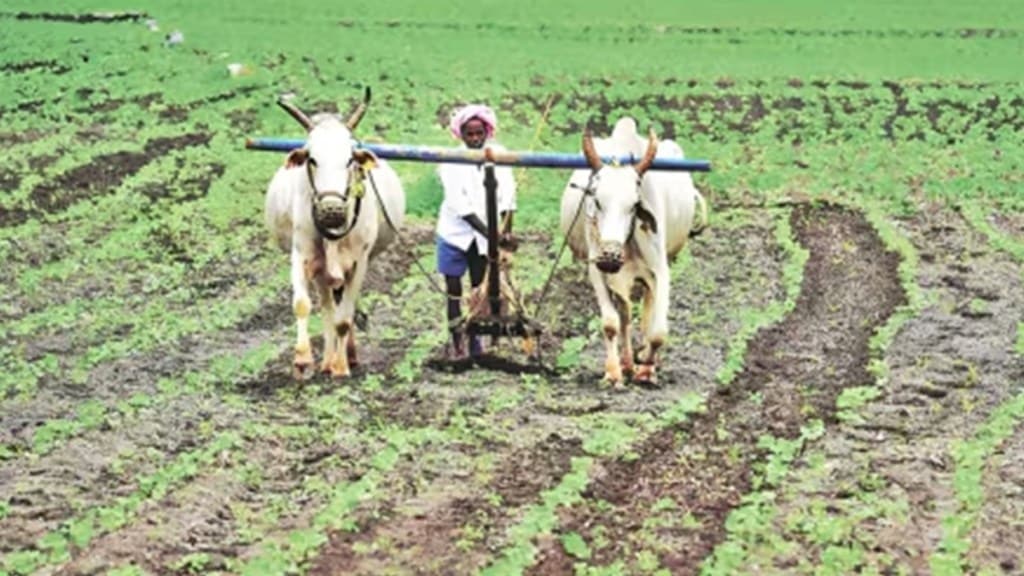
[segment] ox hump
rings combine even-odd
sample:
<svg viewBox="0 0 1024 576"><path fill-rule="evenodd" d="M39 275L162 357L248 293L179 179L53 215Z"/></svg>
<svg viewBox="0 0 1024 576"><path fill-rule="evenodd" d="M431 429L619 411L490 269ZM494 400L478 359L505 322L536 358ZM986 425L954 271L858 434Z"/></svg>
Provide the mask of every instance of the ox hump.
<svg viewBox="0 0 1024 576"><path fill-rule="evenodd" d="M626 142L631 138L635 138L638 134L636 121L631 117L626 116L619 119L614 125L612 133L612 139L622 142Z"/></svg>

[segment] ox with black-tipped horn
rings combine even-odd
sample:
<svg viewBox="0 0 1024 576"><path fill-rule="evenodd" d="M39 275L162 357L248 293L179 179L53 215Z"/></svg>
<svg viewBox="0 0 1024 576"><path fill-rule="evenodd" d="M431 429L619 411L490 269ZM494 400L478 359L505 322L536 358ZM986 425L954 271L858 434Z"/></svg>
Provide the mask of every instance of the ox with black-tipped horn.
<svg viewBox="0 0 1024 576"><path fill-rule="evenodd" d="M282 96L277 99L278 105L286 111L308 131L312 129L313 123L311 119L295 105L288 101Z"/></svg>
<svg viewBox="0 0 1024 576"><path fill-rule="evenodd" d="M371 98L371 90L368 85L365 89L363 101L359 103L354 111L350 115L346 123L347 128L353 133L365 114Z"/></svg>

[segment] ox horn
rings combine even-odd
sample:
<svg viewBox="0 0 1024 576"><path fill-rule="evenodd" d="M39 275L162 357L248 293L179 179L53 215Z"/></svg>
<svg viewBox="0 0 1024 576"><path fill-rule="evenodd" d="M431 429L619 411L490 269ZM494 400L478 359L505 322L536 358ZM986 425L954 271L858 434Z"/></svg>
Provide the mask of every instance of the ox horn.
<svg viewBox="0 0 1024 576"><path fill-rule="evenodd" d="M657 152L657 138L653 126L649 131L648 145L643 158L635 167L636 170L639 175L643 175L650 167L654 160Z"/></svg>
<svg viewBox="0 0 1024 576"><path fill-rule="evenodd" d="M597 171L603 166L603 163L595 148L589 126L584 131L582 142L583 153L592 170Z"/></svg>
<svg viewBox="0 0 1024 576"><path fill-rule="evenodd" d="M285 100L284 97L280 97L277 102L279 106L283 108L286 111L308 131L312 129L313 123L310 118L293 104Z"/></svg>
<svg viewBox="0 0 1024 576"><path fill-rule="evenodd" d="M366 111L371 98L371 90L368 85L365 89L363 101L358 104L356 108L351 114L346 122L346 125L350 132L354 132Z"/></svg>

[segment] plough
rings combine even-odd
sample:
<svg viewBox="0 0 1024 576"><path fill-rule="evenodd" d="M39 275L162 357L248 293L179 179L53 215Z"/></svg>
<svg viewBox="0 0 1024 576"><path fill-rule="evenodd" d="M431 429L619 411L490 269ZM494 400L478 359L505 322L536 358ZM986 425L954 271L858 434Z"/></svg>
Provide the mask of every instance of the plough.
<svg viewBox="0 0 1024 576"><path fill-rule="evenodd" d="M370 151L379 158L389 160L440 163L454 163L483 165L485 170L486 212L488 239L488 268L486 272L483 295L476 291L470 298L469 313L453 328L471 335L488 335L495 341L502 337L523 338L523 350L531 355L535 348L543 327L526 315L522 300L509 276L510 254L503 254L499 246L499 221L497 205L497 183L494 173L495 165L538 168L586 169L590 166L583 154L550 153L514 151L496 151L487 147L479 150L430 146L402 145L357 142L355 148ZM289 152L305 145L304 139L264 138L247 138L245 145L247 149L280 152ZM706 172L711 170L710 161L695 159L656 158L651 166L650 170L667 170ZM606 164L630 165L638 163L642 158L633 155L601 157Z"/></svg>

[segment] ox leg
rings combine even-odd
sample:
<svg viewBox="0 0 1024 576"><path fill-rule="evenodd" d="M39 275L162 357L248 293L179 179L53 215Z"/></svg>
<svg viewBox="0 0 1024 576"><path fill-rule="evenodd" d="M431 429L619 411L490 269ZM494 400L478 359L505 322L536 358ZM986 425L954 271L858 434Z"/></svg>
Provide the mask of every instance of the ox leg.
<svg viewBox="0 0 1024 576"><path fill-rule="evenodd" d="M354 321L356 302L364 281L368 260L364 253L353 266L353 270L345 271L346 280L340 301L334 311L332 324L337 338L338 345L335 361L331 368L331 374L336 377L345 377L351 374L350 351L354 357L355 347L354 332L355 328Z"/></svg>
<svg viewBox="0 0 1024 576"><path fill-rule="evenodd" d="M594 265L589 265L588 272L592 285L594 286L601 315L606 351L605 373L604 378L617 386L622 383L623 375L619 357L618 334L621 323L620 316L615 304L612 300L610 292L601 273Z"/></svg>
<svg viewBox="0 0 1024 576"><path fill-rule="evenodd" d="M356 333L355 310L356 304L354 299L358 292L354 292L352 288L352 284L346 284L344 291L347 293L351 292L353 297L352 306L352 313L346 317L348 322L347 336L342 335L343 330L339 330L336 326L332 327L331 331L336 338L336 354L345 356L349 368L356 368L359 364L356 351L355 331ZM343 292L342 301L346 298ZM341 303L337 304L340 308Z"/></svg>
<svg viewBox="0 0 1024 576"><path fill-rule="evenodd" d="M649 285L645 283L644 285L643 300L641 309L640 324L640 335L646 339L650 325L653 308L653 293Z"/></svg>
<svg viewBox="0 0 1024 576"><path fill-rule="evenodd" d="M334 360L330 367L330 372L332 376L338 378L347 377L351 375L350 367L346 350L339 348L334 356ZM353 324L349 321L341 321L332 327L336 335L335 339L339 342L343 341L347 341L350 334L353 329Z"/></svg>
<svg viewBox="0 0 1024 576"><path fill-rule="evenodd" d="M338 345L336 332L332 323L336 306L331 288L323 284L319 284L322 310L324 344L322 361L320 367L322 373L331 373L331 367L335 363L338 352Z"/></svg>
<svg viewBox="0 0 1024 576"><path fill-rule="evenodd" d="M627 299L623 300L619 294L620 301L617 303L621 305L619 312L620 324L620 336L622 349L620 358L622 370L624 374L632 374L634 369L634 353L632 343L631 325L632 319L631 302Z"/></svg>
<svg viewBox="0 0 1024 576"><path fill-rule="evenodd" d="M308 321L312 308L312 304L309 293L309 279L307 275L309 265L314 259L312 247L297 245L293 247L291 255L291 279L293 291L293 309L296 319L297 336L293 364L293 373L296 378L303 378L308 376L309 370L313 363L313 357L308 330Z"/></svg>
<svg viewBox="0 0 1024 576"><path fill-rule="evenodd" d="M354 368L359 366L356 346L355 331L354 327L349 333L349 336L346 345L346 353L350 367Z"/></svg>
<svg viewBox="0 0 1024 576"><path fill-rule="evenodd" d="M658 354L667 339L668 334L669 282L669 272L667 264L662 261L655 273L654 286L649 289L650 295L645 295L644 304L644 313L648 318L648 325L644 337L645 342L640 355L640 364L635 374L636 380L656 383L656 367L658 360Z"/></svg>

